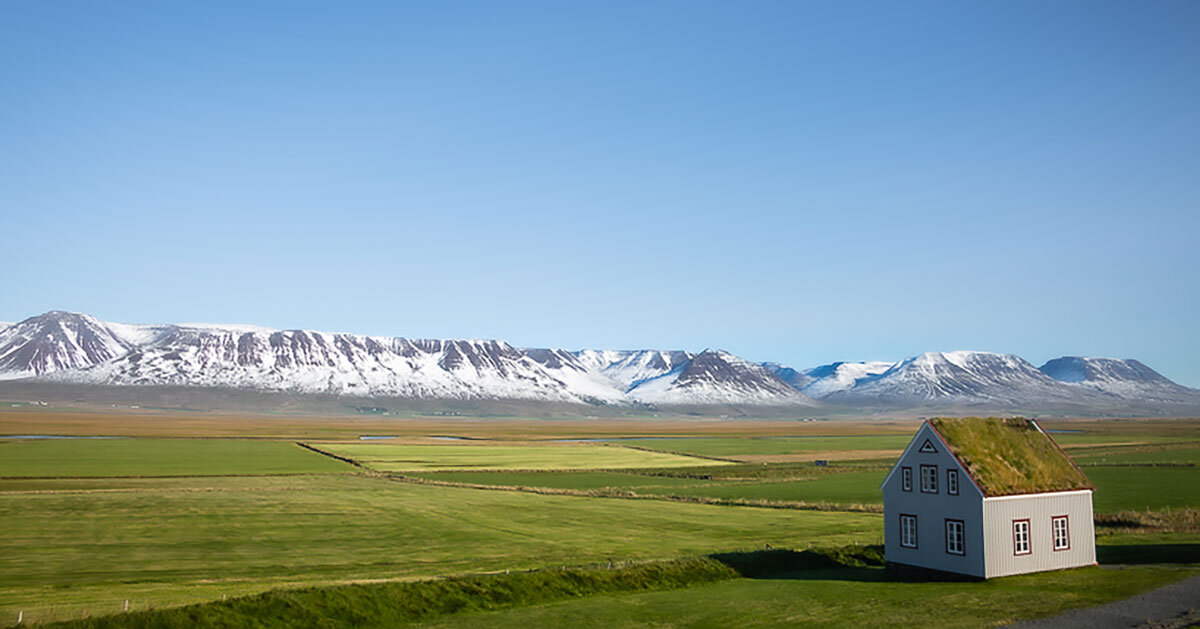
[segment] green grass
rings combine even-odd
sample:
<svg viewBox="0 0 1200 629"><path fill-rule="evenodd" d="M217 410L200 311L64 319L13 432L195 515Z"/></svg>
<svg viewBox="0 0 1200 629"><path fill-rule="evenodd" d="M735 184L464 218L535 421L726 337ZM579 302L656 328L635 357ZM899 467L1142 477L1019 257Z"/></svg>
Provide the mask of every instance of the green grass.
<svg viewBox="0 0 1200 629"><path fill-rule="evenodd" d="M442 617L422 624L426 627L646 627L706 626L717 627L803 626L808 627L988 627L1025 618L1053 615L1067 610L1121 599L1195 574L1197 570L1164 570L1160 568L1129 568L1117 571L1094 568L1020 576L980 583L931 582L897 582L885 580L879 567L845 567L802 571L783 577L723 581L680 590L626 594L609 594L568 601L482 613L466 613Z"/></svg>
<svg viewBox="0 0 1200 629"><path fill-rule="evenodd" d="M1084 466L1091 465L1117 464L1121 465L1186 464L1200 465L1200 448L1169 448L1142 447L1138 448L1112 448L1097 452L1081 453L1073 457L1077 463Z"/></svg>
<svg viewBox="0 0 1200 629"><path fill-rule="evenodd" d="M1084 469L1097 488L1093 496L1094 509L1099 512L1190 507L1200 507L1200 468L1192 467L1089 467Z"/></svg>
<svg viewBox="0 0 1200 629"><path fill-rule="evenodd" d="M716 554L653 563L472 576L430 581L344 586L270 592L246 598L173 609L133 613L65 623L66 627L157 627L195 625L219 627L393 627L417 622L430 627L631 626L922 626L976 627L999 624L1019 619L1052 615L1074 608L1116 600L1196 574L1200 545L1183 545L1184 551L1165 556L1156 540L1139 544L1122 538L1117 545L1101 546L1101 556L1163 557L1170 566L1127 566L1115 571L1093 567L997 579L986 582L925 581L886 575L881 547L848 546L804 551L775 550Z"/></svg>
<svg viewBox="0 0 1200 629"><path fill-rule="evenodd" d="M638 489L649 487L674 487L695 485L697 481L686 477L673 477L617 472L563 471L513 472L452 471L443 472L407 473L406 476L438 481L485 485L585 490L605 488Z"/></svg>
<svg viewBox="0 0 1200 629"><path fill-rule="evenodd" d="M700 496L712 498L778 501L793 501L815 503L866 504L882 504L882 495L878 488L885 474L877 471L829 475L809 480L772 482L719 484L715 483L698 484L690 486L644 489L647 493L680 495L685 496Z"/></svg>
<svg viewBox="0 0 1200 629"><path fill-rule="evenodd" d="M0 542L0 622L9 622L21 608L31 620L110 612L127 597L135 608L181 604L281 587L325 584L349 580L404 578L600 561L660 558L752 547L879 541L879 515L723 507L657 501L598 499L430 486L349 475L213 478L121 480L116 492L86 479L73 487L60 484L52 491L20 481L0 483L0 518L5 530Z"/></svg>
<svg viewBox="0 0 1200 629"><path fill-rule="evenodd" d="M346 464L304 449L291 442L260 440L205 439L50 439L44 440L0 440L0 477L79 477L327 473L347 472L353 469Z"/></svg>
<svg viewBox="0 0 1200 629"><path fill-rule="evenodd" d="M993 496L1087 488L1091 486L1088 480L1056 446L1030 420L1019 418L937 418L929 421L988 496Z"/></svg>
<svg viewBox="0 0 1200 629"><path fill-rule="evenodd" d="M419 471L465 469L524 470L549 469L604 469L701 466L712 466L714 461L658 452L653 452L617 446L568 444L538 445L395 445L348 443L321 443L316 447L357 461L376 471Z"/></svg>
<svg viewBox="0 0 1200 629"><path fill-rule="evenodd" d="M778 476L767 474L760 480L748 480L742 475L733 475L734 480L655 476L631 473L539 472L446 472L413 474L423 478L488 485L504 485L584 490L606 488L631 491L639 494L688 496L718 499L733 499L842 504L882 504L882 495L877 488L888 471L884 468L859 471L853 467L833 466L819 470L809 467L803 467ZM1084 470L1095 485L1094 506L1098 512L1191 507L1200 507L1200 467L1088 467ZM778 466L749 466L748 471L762 468L774 469ZM795 478L800 474L813 474L807 477Z"/></svg>

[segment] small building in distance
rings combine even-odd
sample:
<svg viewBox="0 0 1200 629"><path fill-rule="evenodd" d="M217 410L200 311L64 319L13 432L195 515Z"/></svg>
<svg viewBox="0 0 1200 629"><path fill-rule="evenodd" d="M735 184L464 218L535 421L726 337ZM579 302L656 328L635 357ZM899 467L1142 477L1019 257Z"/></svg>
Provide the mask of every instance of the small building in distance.
<svg viewBox="0 0 1200 629"><path fill-rule="evenodd" d="M885 517L885 555L888 563L987 578L1096 564L1091 482L1035 420L1020 418L936 418L925 421L881 485Z"/></svg>

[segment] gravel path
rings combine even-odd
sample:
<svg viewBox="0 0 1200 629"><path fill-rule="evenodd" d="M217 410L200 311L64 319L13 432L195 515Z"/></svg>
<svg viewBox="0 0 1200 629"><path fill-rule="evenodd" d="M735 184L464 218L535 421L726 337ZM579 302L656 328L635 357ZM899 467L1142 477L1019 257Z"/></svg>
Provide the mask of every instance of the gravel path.
<svg viewBox="0 0 1200 629"><path fill-rule="evenodd" d="M1096 607L1076 610L1054 617L1008 625L1014 629L1054 628L1079 629L1119 629L1134 628L1173 629L1200 625L1200 575L1129 598Z"/></svg>

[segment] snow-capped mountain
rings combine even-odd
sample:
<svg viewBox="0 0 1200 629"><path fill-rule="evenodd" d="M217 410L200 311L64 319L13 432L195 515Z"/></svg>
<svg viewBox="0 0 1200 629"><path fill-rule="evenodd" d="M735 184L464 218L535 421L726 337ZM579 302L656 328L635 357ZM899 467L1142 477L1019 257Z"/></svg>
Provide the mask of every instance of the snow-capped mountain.
<svg viewBox="0 0 1200 629"><path fill-rule="evenodd" d="M132 325L103 322L85 314L53 311L12 324L0 324L0 380L48 384L61 383L127 387L173 386L433 400L523 400L595 405L736 405L819 408L829 411L952 408L989 409L994 412L1047 409L1065 412L1200 413L1200 391L1178 385L1136 360L1062 357L1037 368L1015 355L984 352L929 352L897 362L841 362L799 370L773 363L752 363L723 351L529 349L494 340L420 340L298 330L275 330L253 326L194 324Z"/></svg>
<svg viewBox="0 0 1200 629"><path fill-rule="evenodd" d="M643 382L666 374L693 358L694 354L683 351L651 350L583 350L575 353L582 364L593 370L600 372L626 389L632 388Z"/></svg>
<svg viewBox="0 0 1200 629"><path fill-rule="evenodd" d="M815 406L816 402L797 391L761 365L749 362L723 351L706 350L680 363L670 371L656 377L637 381L628 392L633 399L648 403L671 404L718 404L741 403L751 400L758 404Z"/></svg>
<svg viewBox="0 0 1200 629"><path fill-rule="evenodd" d="M1140 402L1148 401L1168 403L1195 403L1200 396L1200 392L1177 384L1137 360L1082 357L1061 357L1047 362L1038 369L1057 381L1073 387L1101 392L1126 400Z"/></svg>
<svg viewBox="0 0 1200 629"><path fill-rule="evenodd" d="M741 360L727 355L719 361L707 358L687 372L679 369L696 357L688 352L647 350L619 352L603 350L520 349L498 340L419 340L297 330L278 331L254 326L194 324L156 325L128 325L102 322L88 315L55 311L0 329L0 379L34 378L43 381L115 386L194 386L374 397L473 400L503 399L595 404L633 404L644 399L629 392L643 382L678 370L671 394L656 397L661 403L702 404L713 402L741 404L775 404L782 400L804 400L784 384L764 385L761 374L740 367ZM724 362L723 370L712 364L704 381L700 365Z"/></svg>
<svg viewBox="0 0 1200 629"><path fill-rule="evenodd" d="M119 329L109 327L89 315L57 311L53 311L5 327L0 333L0 379L22 378L89 366L122 356L136 345L124 336Z"/></svg>
<svg viewBox="0 0 1200 629"><path fill-rule="evenodd" d="M839 391L849 390L859 382L889 370L895 363L876 361L866 362L837 362L809 369L799 370L773 363L763 363L763 366L793 387L811 398L819 399Z"/></svg>
<svg viewBox="0 0 1200 629"><path fill-rule="evenodd" d="M841 403L879 403L909 405L944 403L971 405L989 404L1018 406L1032 404L1072 404L1104 401L1094 398L1085 391L1069 389L1018 356L988 352L956 351L952 352L930 352L898 362L881 373L856 381L854 387L829 394L825 400Z"/></svg>

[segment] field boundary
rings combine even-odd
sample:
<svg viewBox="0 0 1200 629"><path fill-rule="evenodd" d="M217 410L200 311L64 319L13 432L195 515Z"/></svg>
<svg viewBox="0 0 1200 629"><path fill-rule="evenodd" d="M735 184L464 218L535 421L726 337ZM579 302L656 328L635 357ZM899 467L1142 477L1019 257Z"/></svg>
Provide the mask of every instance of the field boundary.
<svg viewBox="0 0 1200 629"><path fill-rule="evenodd" d="M535 487L520 485L495 485L435 480L399 474L381 473L382 477L398 482L482 490L501 491L594 498L609 498L633 500L646 500L718 506L728 506L813 511L859 513L883 513L882 505L793 501L776 501L669 494L639 494L633 491L607 488L583 490L563 488Z"/></svg>
<svg viewBox="0 0 1200 629"><path fill-rule="evenodd" d="M356 460L327 451L302 442L296 441L295 444L300 447L321 455L340 461L365 470L370 470L366 466Z"/></svg>

